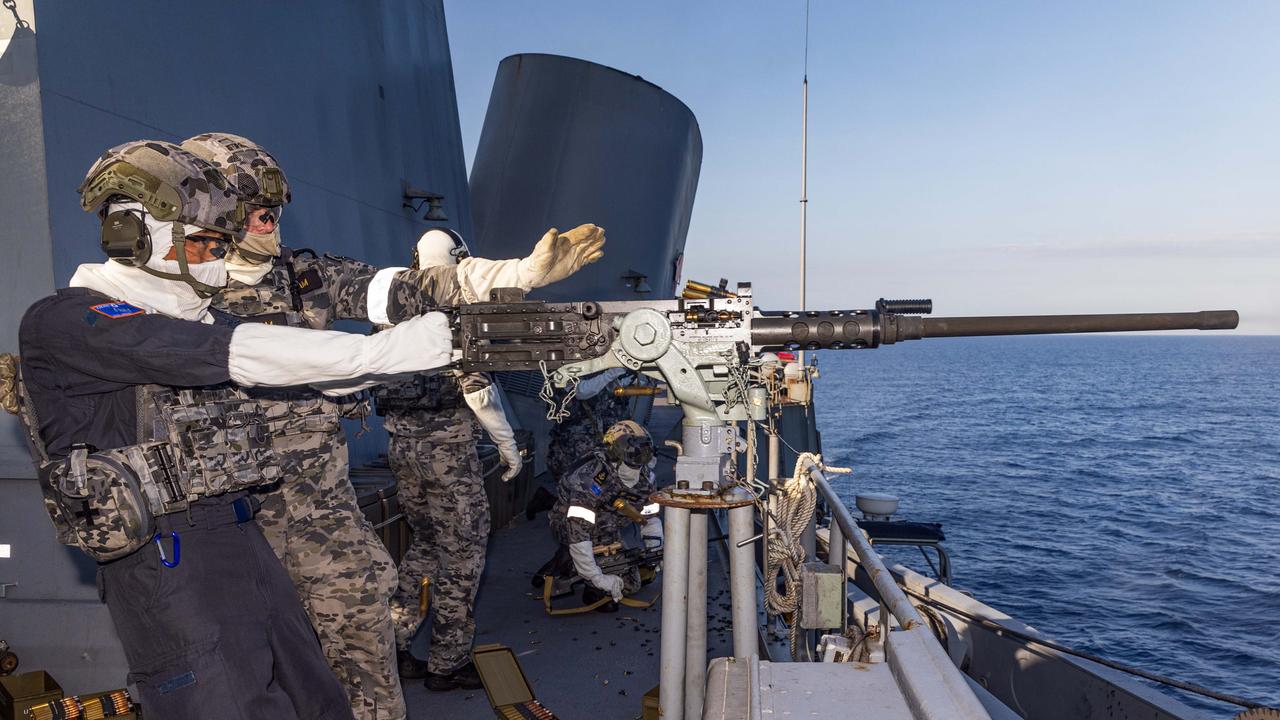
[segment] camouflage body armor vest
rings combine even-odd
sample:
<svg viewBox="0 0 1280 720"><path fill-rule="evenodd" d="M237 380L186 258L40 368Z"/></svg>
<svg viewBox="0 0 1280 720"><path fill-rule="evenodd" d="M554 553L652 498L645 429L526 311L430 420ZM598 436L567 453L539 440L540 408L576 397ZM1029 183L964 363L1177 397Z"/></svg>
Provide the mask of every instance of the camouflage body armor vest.
<svg viewBox="0 0 1280 720"><path fill-rule="evenodd" d="M244 321L318 329L328 329L333 320L324 312L317 312L316 302L308 302L307 297L323 290L323 281L319 271L310 266L315 259L313 251L303 249L295 252L287 248L281 248L281 253L265 276L256 285L248 286L233 280L212 299L211 307Z"/></svg>
<svg viewBox="0 0 1280 720"><path fill-rule="evenodd" d="M19 414L35 459L44 502L61 543L78 547L100 562L127 556L154 539L156 516L185 511L195 500L276 482L284 475L272 442L272 429L262 403L233 386L193 389L149 385L136 387L138 444L106 450L75 444L67 458L51 459L38 432L40 425L33 405L19 379Z"/></svg>
<svg viewBox="0 0 1280 720"><path fill-rule="evenodd" d="M385 418L384 426L387 431L395 435L428 439L437 442L456 442L469 441L475 438L477 424L474 415L466 403L463 393L479 391L491 383L489 378L481 374L460 374L448 371L430 375L416 375L412 381L378 386L373 389L376 411Z"/></svg>
<svg viewBox="0 0 1280 720"><path fill-rule="evenodd" d="M321 261L312 250L281 248L281 255L274 261L271 269L258 284L250 286L234 281L214 296L210 307L241 321L324 330L330 329L333 321L332 305L321 273L316 266ZM249 391L252 396L275 402L267 410L273 421L281 425L286 435L308 432L337 432L341 430L340 417L362 419L369 415L368 401L362 399L334 400L317 392L264 389Z"/></svg>
<svg viewBox="0 0 1280 720"><path fill-rule="evenodd" d="M434 412L461 407L464 403L461 386L456 376L450 373L440 373L432 375L416 375L411 381L377 386L372 390L377 414L382 417L391 414L403 414L417 411Z"/></svg>

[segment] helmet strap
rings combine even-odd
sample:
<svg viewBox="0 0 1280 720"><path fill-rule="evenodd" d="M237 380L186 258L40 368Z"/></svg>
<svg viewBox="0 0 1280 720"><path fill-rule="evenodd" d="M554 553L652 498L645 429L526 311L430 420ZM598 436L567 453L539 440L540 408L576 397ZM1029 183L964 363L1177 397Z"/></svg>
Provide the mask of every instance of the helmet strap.
<svg viewBox="0 0 1280 720"><path fill-rule="evenodd" d="M212 297L218 293L222 288L202 283L190 274L185 248L186 240L183 223L174 221L172 225L172 241L179 268L179 273L169 273L154 269L146 265L138 265L139 269L149 274L160 278L184 283L191 287L198 297L205 299Z"/></svg>

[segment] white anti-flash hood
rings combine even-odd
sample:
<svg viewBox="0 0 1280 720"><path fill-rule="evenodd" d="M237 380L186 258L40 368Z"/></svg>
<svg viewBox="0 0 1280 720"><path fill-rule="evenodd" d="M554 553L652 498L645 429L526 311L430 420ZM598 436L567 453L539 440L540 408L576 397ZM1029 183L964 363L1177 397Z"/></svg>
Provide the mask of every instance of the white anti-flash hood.
<svg viewBox="0 0 1280 720"><path fill-rule="evenodd" d="M85 287L137 306L147 311L181 319L205 322L213 322L207 311L211 299L201 297L185 282L158 277L136 268L111 259L102 263L80 265L69 283L71 287ZM125 210L141 212L152 242L152 253L146 264L149 268L166 273L176 274L182 271L177 260L163 260L173 246L174 223L158 221L138 202L110 203L107 213ZM198 264L188 264L188 271L198 282L217 287L225 287L227 280L225 261L220 259ZM185 237L200 231L198 226L177 224Z"/></svg>

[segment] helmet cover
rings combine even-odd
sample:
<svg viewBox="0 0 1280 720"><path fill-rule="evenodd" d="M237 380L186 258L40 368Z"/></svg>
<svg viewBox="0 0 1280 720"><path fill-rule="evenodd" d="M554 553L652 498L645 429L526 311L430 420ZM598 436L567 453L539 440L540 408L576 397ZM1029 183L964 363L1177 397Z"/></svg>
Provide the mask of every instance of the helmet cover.
<svg viewBox="0 0 1280 720"><path fill-rule="evenodd" d="M243 214L238 195L221 172L204 160L171 143L154 140L138 140L110 148L92 165L78 189L83 210L91 212L101 209L112 196L123 196L138 201L156 220L182 223L225 234L235 234L241 229Z"/></svg>
<svg viewBox="0 0 1280 720"><path fill-rule="evenodd" d="M291 201L291 193L287 179L277 160L263 147L244 137L227 133L202 133L181 143L183 148L209 162L221 171L241 195L244 203L269 207L283 206Z"/></svg>
<svg viewBox="0 0 1280 720"><path fill-rule="evenodd" d="M605 432L603 438L608 456L616 463L624 463L633 468L645 467L654 456L654 449L652 439L647 430L633 420L624 420L613 425Z"/></svg>

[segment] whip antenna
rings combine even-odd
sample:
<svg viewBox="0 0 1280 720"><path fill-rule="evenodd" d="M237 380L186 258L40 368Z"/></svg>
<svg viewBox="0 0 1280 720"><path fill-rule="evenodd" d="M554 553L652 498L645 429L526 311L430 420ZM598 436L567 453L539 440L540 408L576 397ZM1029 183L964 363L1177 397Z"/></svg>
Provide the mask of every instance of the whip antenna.
<svg viewBox="0 0 1280 720"><path fill-rule="evenodd" d="M810 0L806 0L802 93L801 175L800 214L800 272L799 285L801 310L807 309L806 299L807 260L807 128L808 87L807 68L809 46ZM797 356L802 367L805 361L803 351Z"/></svg>

